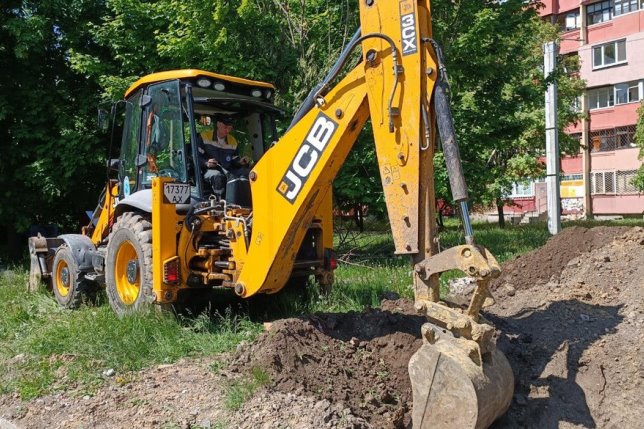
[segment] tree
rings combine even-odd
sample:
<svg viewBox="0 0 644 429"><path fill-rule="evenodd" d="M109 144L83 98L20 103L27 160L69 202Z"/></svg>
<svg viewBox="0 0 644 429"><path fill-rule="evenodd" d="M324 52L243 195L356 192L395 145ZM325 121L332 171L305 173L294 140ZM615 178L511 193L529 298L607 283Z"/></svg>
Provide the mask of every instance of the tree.
<svg viewBox="0 0 644 429"><path fill-rule="evenodd" d="M513 182L536 178L543 173L543 167L539 161L544 145L544 93L547 82L542 75L543 55L541 49L543 42L556 39L557 30L540 19L537 12L538 4L528 5L522 0L457 2L454 6L446 0L435 0L433 4L435 38L443 45L451 84L451 101L464 169L473 203L496 204L500 214L498 222L502 223L502 208ZM574 59L566 59L550 79L557 82L559 89L558 123L561 129L579 118L579 114L572 109L573 101L581 92L584 83L565 72L578 67ZM562 151L570 153L578 152L578 144L561 132L560 137ZM437 169L444 169L444 165L437 165ZM439 171L438 176L447 177ZM450 197L439 194L443 199ZM444 190L448 186L438 186Z"/></svg>
<svg viewBox="0 0 644 429"><path fill-rule="evenodd" d="M180 68L203 68L223 73L274 82L281 91L277 101L290 114L313 86L320 81L358 26L358 9L346 0L242 0L236 3L225 0L7 0L0 8L0 57L4 73L0 88L0 147L6 155L0 162L0 181L5 202L0 209L0 226L8 232L23 231L31 224L53 222L74 230L84 210L93 208L104 181L107 138L94 130L96 103L121 99L126 88L137 78L150 72ZM500 203L513 181L537 176L541 170L537 160L543 142L543 92L546 84L540 73L542 42L556 36L556 29L540 21L534 8L519 0L499 2L489 0L462 1L434 0L433 6L435 38L444 46L452 87L452 104L466 173L474 203ZM382 207L382 193L371 139L363 135L339 176L335 188L340 205L368 204L373 212ZM559 84L561 126L576 118L570 106L582 83L560 71L553 77ZM437 188L439 196L448 200L446 174L438 155ZM575 151L574 144L562 136L563 146ZM282 121L282 129L290 122L288 113Z"/></svg>
<svg viewBox="0 0 644 429"><path fill-rule="evenodd" d="M88 51L93 49L91 41L83 27L76 24L92 19L101 8L102 1L88 1L70 2L55 0L44 2L11 0L0 7L0 61L3 66L3 78L0 84L0 149L4 155L0 163L0 186L3 190L3 203L0 208L0 224L11 244L18 239L17 233L25 230L33 223L55 222L64 225L76 225L86 209L96 205L98 177L104 173L102 158L95 155L100 144L94 131L93 121L96 103L96 87L68 67L67 49L72 46L81 46Z"/></svg>
<svg viewBox="0 0 644 429"><path fill-rule="evenodd" d="M644 103L642 103L638 110L638 120L636 128L635 139L636 144L639 148L638 160L644 160ZM644 192L644 164L642 164L639 169L633 181L633 183L640 192Z"/></svg>

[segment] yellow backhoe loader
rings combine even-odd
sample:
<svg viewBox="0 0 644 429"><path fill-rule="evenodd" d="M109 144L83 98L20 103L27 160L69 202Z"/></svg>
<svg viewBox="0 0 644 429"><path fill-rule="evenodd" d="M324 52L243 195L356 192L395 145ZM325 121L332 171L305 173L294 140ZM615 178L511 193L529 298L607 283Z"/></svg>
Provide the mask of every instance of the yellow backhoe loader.
<svg viewBox="0 0 644 429"><path fill-rule="evenodd" d="M184 70L156 73L137 80L124 95L125 118L119 159L110 160L110 168L118 171L118 179L109 181L90 225L80 233L51 238L35 237L29 241L32 264L30 284L47 281L61 306L76 307L91 286L104 283L111 307L120 315L146 306L174 304L207 289L224 289L243 297L277 293L291 279L313 275L324 288L333 283L331 184L366 121L370 119L396 252L411 256L416 308L429 319L422 329L423 345L409 362L414 404L412 416L414 428L485 428L508 409L513 393L513 376L506 358L495 348L494 329L479 313L491 279L500 273L499 265L487 250L475 244L468 213L467 196L447 95L447 79L440 49L432 38L429 0L360 0L361 27L323 81L311 91L283 136L277 137L273 85L199 70ZM256 162L248 174L228 179L223 196L215 194L204 177L199 144L203 134L201 118L215 118L234 116L239 146L245 146ZM438 253L436 238L433 159L437 134L441 139L454 199L460 206L467 243ZM439 275L455 268L478 280L469 307L463 310L439 301ZM347 65L355 49L362 47L361 60L351 69Z"/></svg>

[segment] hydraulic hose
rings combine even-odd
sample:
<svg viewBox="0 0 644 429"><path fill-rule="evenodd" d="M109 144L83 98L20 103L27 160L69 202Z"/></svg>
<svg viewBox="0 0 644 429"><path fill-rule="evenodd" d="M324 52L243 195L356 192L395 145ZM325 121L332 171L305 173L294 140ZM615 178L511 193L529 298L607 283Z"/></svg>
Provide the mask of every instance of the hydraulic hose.
<svg viewBox="0 0 644 429"><path fill-rule="evenodd" d="M309 93L298 109L292 120L292 121L288 128L289 130L315 106L316 102L315 98L319 91L327 85L340 70L346 61L354 46L360 37L361 33L361 29L359 27L351 39L325 77L322 82L317 84Z"/></svg>

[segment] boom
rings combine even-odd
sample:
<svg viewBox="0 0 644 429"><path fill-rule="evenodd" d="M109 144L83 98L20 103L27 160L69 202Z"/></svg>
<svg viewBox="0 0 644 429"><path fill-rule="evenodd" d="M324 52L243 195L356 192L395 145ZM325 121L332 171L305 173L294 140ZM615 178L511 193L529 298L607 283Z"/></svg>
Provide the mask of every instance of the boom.
<svg viewBox="0 0 644 429"><path fill-rule="evenodd" d="M331 188L333 180L343 163L367 120L371 119L381 178L397 254L411 254L417 262L436 252L432 220L434 216L433 167L434 134L431 125L433 117L431 96L438 74L432 48L426 41L431 38L429 3L404 0L400 2L361 3L362 36L356 41L362 44L363 60L329 91L324 86L318 90L314 106L301 118L257 164L250 175L253 199L253 235L246 258L253 264L244 266L237 281L237 290L245 297L260 292L276 292L286 283L298 249L315 214Z"/></svg>

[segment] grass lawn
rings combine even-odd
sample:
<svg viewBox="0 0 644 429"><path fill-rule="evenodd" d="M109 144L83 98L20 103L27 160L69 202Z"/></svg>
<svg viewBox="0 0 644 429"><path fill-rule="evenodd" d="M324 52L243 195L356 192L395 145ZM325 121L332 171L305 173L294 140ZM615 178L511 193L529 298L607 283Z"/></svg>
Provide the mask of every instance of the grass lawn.
<svg viewBox="0 0 644 429"><path fill-rule="evenodd" d="M293 316L316 311L335 312L358 311L367 306L377 307L384 293L391 290L411 298L411 266L407 257L393 255L393 243L389 232L382 229L358 234L348 234L337 244L338 254L343 259L336 273L336 283L330 295L322 296L309 284L306 295L294 290L262 298L242 311L199 315L191 318L178 318L171 315L154 312L118 318L104 300L97 306L86 306L74 311L60 309L48 292L26 293L27 273L23 267L0 274L0 394L17 392L23 399L30 399L57 390L72 390L80 395L91 394L104 382L103 371L115 369L117 382L127 383L132 377L132 372L151 365L174 362L182 357L215 355L232 349L243 340L253 340L262 330L261 320ZM545 224L510 226L503 231L492 224L475 225L476 241L490 249L500 262L543 245L549 237ZM463 242L462 232L456 224L449 225L440 235L441 247L446 248ZM609 225L642 225L642 221L620 221ZM598 224L581 223L584 227ZM565 223L565 227L579 223Z"/></svg>

